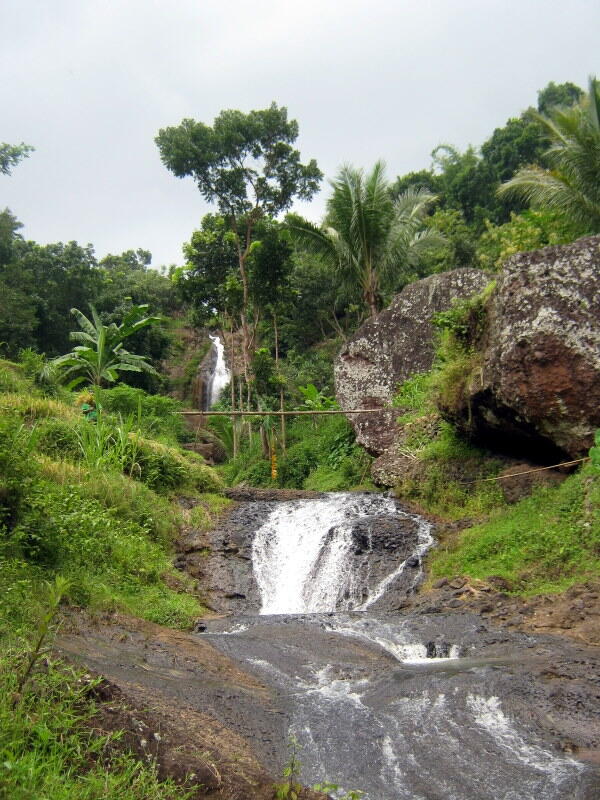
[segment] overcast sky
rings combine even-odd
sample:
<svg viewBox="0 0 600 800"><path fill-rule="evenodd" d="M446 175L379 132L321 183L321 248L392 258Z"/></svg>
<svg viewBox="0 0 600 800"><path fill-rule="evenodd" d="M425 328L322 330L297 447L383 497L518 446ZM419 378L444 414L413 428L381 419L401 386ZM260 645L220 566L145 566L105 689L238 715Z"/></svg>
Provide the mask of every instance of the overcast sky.
<svg viewBox="0 0 600 800"><path fill-rule="evenodd" d="M220 110L265 108L273 101L285 106L300 125L299 147L305 160L314 157L327 177L332 177L343 161L369 168L378 157L386 159L389 177L430 166L430 151L442 141L459 146L480 145L497 126L536 101L537 91L551 81L571 81L585 87L589 73L600 73L597 43L600 30L600 1L588 0L248 0L0 0L0 141L32 144L37 150L8 177L0 177L0 207L8 206L24 224L23 235L41 243L74 240L95 245L97 256L141 246L153 252L153 264L182 263L181 248L208 209L191 179L177 179L162 166L153 140L159 129L190 117L210 124ZM297 206L297 210L318 221L328 192L327 182L310 206Z"/></svg>

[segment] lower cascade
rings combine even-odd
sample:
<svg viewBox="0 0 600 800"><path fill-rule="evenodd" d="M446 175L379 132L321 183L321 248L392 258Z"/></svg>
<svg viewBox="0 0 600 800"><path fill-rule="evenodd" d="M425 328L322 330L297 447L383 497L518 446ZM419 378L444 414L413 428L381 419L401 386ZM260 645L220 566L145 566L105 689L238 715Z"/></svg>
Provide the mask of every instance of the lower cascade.
<svg viewBox="0 0 600 800"><path fill-rule="evenodd" d="M399 510L395 501L379 495L355 495L347 493L332 495L320 501L304 500L280 504L256 533L252 550L253 567L262 600L261 614L308 613L329 612L339 610L365 610L377 602L389 587L407 568L407 562L420 565L420 558L432 542L430 523ZM387 542L389 573L377 580L372 565L374 546L382 543L372 541L380 530L382 520L401 519L416 522L416 539L408 553L401 540ZM358 527L357 522L366 520L370 525ZM411 585L416 582L419 572L411 579Z"/></svg>
<svg viewBox="0 0 600 800"><path fill-rule="evenodd" d="M430 523L402 509L393 498L375 494L331 493L322 497L273 503L254 534L251 551L253 573L260 597L259 614L208 622L204 636L261 681L272 692L273 714L252 717L254 745L266 762L285 766L288 739L298 742L301 778L307 785L330 780L347 790L360 790L364 800L592 800L598 787L591 769L554 749L544 725L551 689L533 681L531 664L548 657L548 644L523 634L488 628L479 617L466 614L398 614L422 576L421 558L434 542Z"/></svg>

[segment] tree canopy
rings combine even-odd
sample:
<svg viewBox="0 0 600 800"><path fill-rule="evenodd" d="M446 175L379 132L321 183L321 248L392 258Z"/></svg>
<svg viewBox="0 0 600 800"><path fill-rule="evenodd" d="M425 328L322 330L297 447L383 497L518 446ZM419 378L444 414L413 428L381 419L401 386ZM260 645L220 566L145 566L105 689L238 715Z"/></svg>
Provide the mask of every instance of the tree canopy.
<svg viewBox="0 0 600 800"><path fill-rule="evenodd" d="M372 315L376 314L382 306L384 295L396 289L402 281L401 276L416 266L421 253L444 243L444 238L439 232L424 226L424 220L436 197L425 189L409 189L393 200L383 162L379 160L368 174L349 165L344 165L332 183L332 193L327 203L327 212L324 224L320 229L310 225L295 227L296 234L330 260L341 283L361 288L362 300Z"/></svg>
<svg viewBox="0 0 600 800"><path fill-rule="evenodd" d="M538 112L534 116L549 138L550 144L544 155L551 169L545 169L538 165L531 165L520 170L513 178L502 185L499 190L500 196L516 196L522 198L535 207L558 212L580 228L581 233L600 233L600 82L592 76L589 82L589 92L576 105L568 107L556 107L546 115Z"/></svg>
<svg viewBox="0 0 600 800"><path fill-rule="evenodd" d="M224 110L215 119L212 127L191 119L184 119L179 126L161 129L156 139L162 160L166 167L178 177L192 176L206 201L217 203L220 212L225 216L238 218L246 214L275 216L289 208L295 198L310 200L319 187L322 175L314 159L305 164L301 163L299 151L292 147L300 132L296 120L288 120L287 109L272 103L268 109L250 111L246 114L238 110Z"/></svg>
<svg viewBox="0 0 600 800"><path fill-rule="evenodd" d="M309 200L318 189L322 176L314 159L305 164L301 162L299 151L292 147L300 132L296 120L288 120L287 109L272 103L269 108L246 113L236 110L223 110L211 125L185 118L179 126L160 130L156 140L164 165L178 177L193 176L201 193L208 202L216 203L234 237L239 278L242 290L239 319L242 335L242 356L246 382L249 387L253 347L255 343L256 319L250 324L251 291L248 262L254 245L254 229L261 219L276 216L290 207L295 198Z"/></svg>

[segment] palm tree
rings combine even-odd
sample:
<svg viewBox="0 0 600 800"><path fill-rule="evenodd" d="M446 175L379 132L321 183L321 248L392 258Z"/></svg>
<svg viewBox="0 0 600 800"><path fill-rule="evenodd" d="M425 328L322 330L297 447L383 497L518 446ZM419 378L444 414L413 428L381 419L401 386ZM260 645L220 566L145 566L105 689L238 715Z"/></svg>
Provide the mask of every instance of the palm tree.
<svg viewBox="0 0 600 800"><path fill-rule="evenodd" d="M528 201L533 206L545 208L559 212L581 229L582 233L600 233L600 83L593 75L589 80L589 93L576 105L568 108L558 107L550 111L548 115L532 112L549 137L551 144L545 155L550 166L548 170L535 165L520 169L513 178L498 188L499 195L516 195Z"/></svg>
<svg viewBox="0 0 600 800"><path fill-rule="evenodd" d="M70 311L76 318L82 330L70 333L71 341L81 342L71 352L52 360L49 364L61 371L62 381L72 376L67 388L72 388L86 381L97 386L116 381L119 371L145 372L157 374L155 369L142 356L131 353L123 348L123 341L141 329L160 321L160 317L146 316L148 305L134 305L118 325L114 322L109 325L103 324L95 308L91 306L92 320L88 319L80 310L74 308Z"/></svg>
<svg viewBox="0 0 600 800"><path fill-rule="evenodd" d="M353 293L359 286L363 300L373 316L381 309L384 292L395 289L401 272L415 267L424 251L442 245L446 240L437 232L423 227L424 220L436 197L425 189L410 189L395 200L391 196L389 184L385 178L385 164L379 160L367 175L360 169L345 164L331 184L334 190L328 201L325 221L321 228L308 224L293 224L293 229L299 237L328 259L338 274L341 289Z"/></svg>

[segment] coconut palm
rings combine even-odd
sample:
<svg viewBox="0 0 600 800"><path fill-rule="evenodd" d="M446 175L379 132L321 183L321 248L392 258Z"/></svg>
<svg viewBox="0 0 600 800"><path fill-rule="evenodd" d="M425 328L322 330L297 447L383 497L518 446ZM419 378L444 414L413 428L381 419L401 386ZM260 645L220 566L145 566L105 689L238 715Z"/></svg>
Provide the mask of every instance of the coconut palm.
<svg viewBox="0 0 600 800"><path fill-rule="evenodd" d="M548 116L533 111L535 118L548 135L551 144L545 155L550 166L548 170L535 165L520 169L513 178L501 186L497 192L501 195L515 195L525 199L533 206L555 210L572 222L584 233L600 233L600 82L594 77L590 77L588 94L576 105L568 108L558 107L550 111Z"/></svg>
<svg viewBox="0 0 600 800"><path fill-rule="evenodd" d="M338 275L341 290L353 293L359 286L365 304L373 316L380 310L385 292L395 290L401 275L416 267L423 252L446 242L439 232L423 227L424 220L436 197L425 189L410 189L393 201L385 174L385 164L379 160L367 175L360 169L345 164L331 184L333 192L327 203L327 212L322 228L307 224L293 224L293 230L304 241L329 259Z"/></svg>
<svg viewBox="0 0 600 800"><path fill-rule="evenodd" d="M92 316L91 320L76 308L70 309L82 329L69 334L72 341L81 342L71 352L52 360L49 364L58 370L63 381L69 378L68 388L72 388L84 382L99 386L116 381L120 371L146 372L157 375L156 370L142 356L131 353L123 348L123 341L138 331L159 321L160 317L147 316L148 305L136 305L131 308L119 325L114 322L107 326L102 322L95 308L91 307Z"/></svg>

